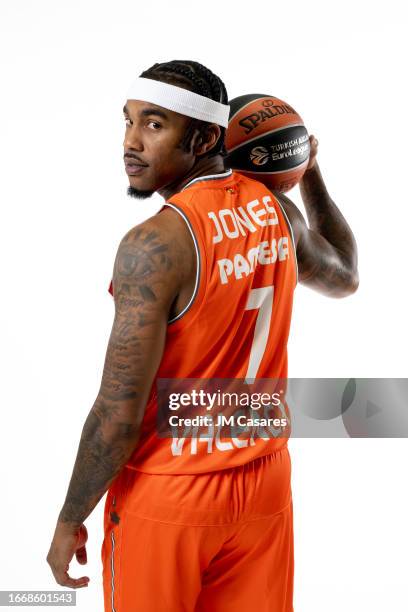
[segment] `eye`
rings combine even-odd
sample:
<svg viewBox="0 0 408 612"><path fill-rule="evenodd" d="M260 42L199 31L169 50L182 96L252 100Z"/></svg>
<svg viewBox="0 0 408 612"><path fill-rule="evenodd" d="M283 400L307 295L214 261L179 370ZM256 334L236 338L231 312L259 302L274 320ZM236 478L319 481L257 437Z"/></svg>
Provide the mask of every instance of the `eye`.
<svg viewBox="0 0 408 612"><path fill-rule="evenodd" d="M160 129L162 127L160 123L156 122L157 121L150 120L148 123L148 125L152 124L156 126L154 129L155 130Z"/></svg>
<svg viewBox="0 0 408 612"><path fill-rule="evenodd" d="M124 117L126 126L130 126L131 125L131 121L129 117Z"/></svg>

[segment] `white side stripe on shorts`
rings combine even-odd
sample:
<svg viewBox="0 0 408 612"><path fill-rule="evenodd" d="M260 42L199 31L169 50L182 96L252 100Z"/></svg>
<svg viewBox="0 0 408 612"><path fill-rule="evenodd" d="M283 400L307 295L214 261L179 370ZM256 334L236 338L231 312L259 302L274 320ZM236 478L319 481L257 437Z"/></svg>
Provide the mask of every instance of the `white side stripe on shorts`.
<svg viewBox="0 0 408 612"><path fill-rule="evenodd" d="M112 530L111 535L112 546L111 555L111 602L112 612L115 612L114 601L114 557L115 543L114 534Z"/></svg>

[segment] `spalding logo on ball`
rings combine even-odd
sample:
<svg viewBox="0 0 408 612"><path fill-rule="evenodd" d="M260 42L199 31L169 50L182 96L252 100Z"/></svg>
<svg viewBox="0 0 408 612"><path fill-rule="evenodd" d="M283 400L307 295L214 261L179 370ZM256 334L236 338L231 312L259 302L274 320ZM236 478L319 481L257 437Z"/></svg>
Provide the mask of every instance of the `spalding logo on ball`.
<svg viewBox="0 0 408 612"><path fill-rule="evenodd" d="M249 177L262 182L269 188L284 192L288 191L298 183L307 168L310 152L309 136L300 115L287 103L277 98L263 94L247 94L230 100L230 116L225 138L225 143L228 154L225 162L233 169Z"/></svg>

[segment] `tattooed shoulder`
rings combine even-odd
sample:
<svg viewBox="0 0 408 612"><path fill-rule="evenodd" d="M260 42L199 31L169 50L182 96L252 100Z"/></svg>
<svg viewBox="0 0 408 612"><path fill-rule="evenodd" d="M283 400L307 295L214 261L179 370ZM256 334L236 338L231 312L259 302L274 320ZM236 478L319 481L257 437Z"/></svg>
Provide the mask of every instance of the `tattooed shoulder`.
<svg viewBox="0 0 408 612"><path fill-rule="evenodd" d="M118 307L124 308L137 306L143 303L153 306L161 297L169 306L188 276L193 263L193 249L185 227L181 224L175 212L169 209L151 218L128 231L120 243L115 260L113 274L113 290L116 303Z"/></svg>

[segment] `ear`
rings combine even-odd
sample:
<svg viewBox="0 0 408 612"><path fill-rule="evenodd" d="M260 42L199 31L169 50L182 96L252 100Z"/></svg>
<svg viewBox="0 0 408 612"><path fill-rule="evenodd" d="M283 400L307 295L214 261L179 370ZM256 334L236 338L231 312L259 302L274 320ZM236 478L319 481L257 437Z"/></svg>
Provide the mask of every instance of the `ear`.
<svg viewBox="0 0 408 612"><path fill-rule="evenodd" d="M195 156L202 155L207 152L214 147L219 138L221 134L221 130L219 124L210 124L202 130L195 143L193 148Z"/></svg>

